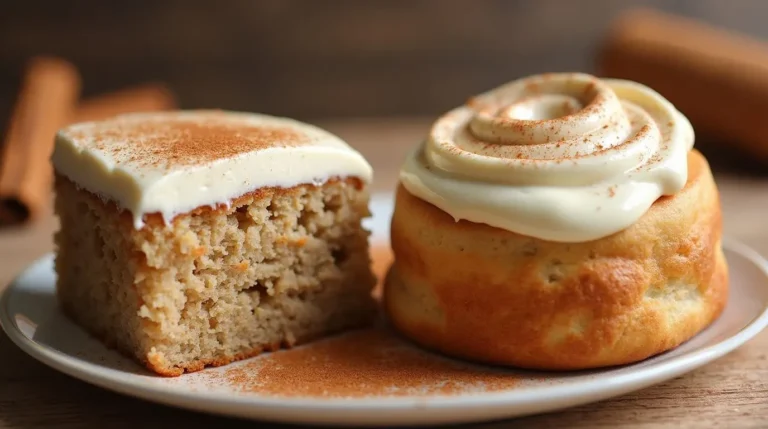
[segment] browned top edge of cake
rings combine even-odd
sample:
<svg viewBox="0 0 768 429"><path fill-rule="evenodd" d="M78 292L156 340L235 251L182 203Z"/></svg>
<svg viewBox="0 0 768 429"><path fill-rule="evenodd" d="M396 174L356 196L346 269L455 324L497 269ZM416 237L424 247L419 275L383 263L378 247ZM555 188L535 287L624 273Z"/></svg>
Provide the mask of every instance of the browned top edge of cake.
<svg viewBox="0 0 768 429"><path fill-rule="evenodd" d="M233 212L239 207L253 200L263 198L270 194L275 195L287 194L301 188L320 188L327 185L343 183L353 187L357 190L363 190L366 186L362 179L355 177L333 177L320 184L306 183L287 188L283 187L263 187L230 200L229 205L221 203L211 206L200 206L188 212L179 214L169 221L170 226L189 216L200 216ZM114 201L104 198L81 187L62 174L56 173L55 178L57 185L62 184L76 189L87 194L92 199L105 206L109 212L119 216L120 222L128 225L133 229L133 216L129 210L119 207ZM147 227L163 227L165 223L161 213L148 213L143 216L143 221Z"/></svg>

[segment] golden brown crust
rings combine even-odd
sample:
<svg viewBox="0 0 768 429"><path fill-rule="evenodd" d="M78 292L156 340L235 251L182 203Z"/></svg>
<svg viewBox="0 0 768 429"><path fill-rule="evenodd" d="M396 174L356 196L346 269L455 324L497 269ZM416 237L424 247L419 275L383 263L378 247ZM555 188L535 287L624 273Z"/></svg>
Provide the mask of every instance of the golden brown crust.
<svg viewBox="0 0 768 429"><path fill-rule="evenodd" d="M176 377L186 373L190 373L200 371L208 367L217 367L227 365L234 362L254 357L266 352L273 352L282 349L289 349L312 341L316 339L330 336L334 334L333 332L327 332L322 335L308 336L291 342L285 341L278 343L274 343L263 346L258 346L248 351L231 355L218 356L212 359L202 359L183 364L185 365L169 367L163 362L150 353L143 359L147 368L160 375L167 377Z"/></svg>
<svg viewBox="0 0 768 429"><path fill-rule="evenodd" d="M274 344L264 347L256 347L249 351L231 356L220 356L213 359L205 359L190 362L180 366L167 367L161 359L151 353L144 358L146 367L157 374L167 377L176 377L186 373L201 371L207 367L216 367L226 365L232 362L256 356L266 351L272 351L280 349L280 344Z"/></svg>
<svg viewBox="0 0 768 429"><path fill-rule="evenodd" d="M148 354L144 359L145 364L147 368L162 376L171 377L176 377L186 373L197 372L209 367L217 367L227 365L233 362L246 359L257 356L263 353L274 352L283 349L290 349L294 347L309 343L315 340L330 337L339 333L340 331L328 331L321 334L303 336L292 341L284 341L256 347L248 351L231 355L218 356L214 359L204 359L190 362L180 366L168 367L163 362L154 360L152 355ZM357 324L355 328L362 328L372 325L373 319L362 323Z"/></svg>
<svg viewBox="0 0 768 429"><path fill-rule="evenodd" d="M583 369L635 362L670 349L686 341L718 317L727 303L727 268L721 249L721 216L718 193L705 159L695 150L689 156L689 182L677 196L660 198L636 224L612 236L586 243L560 243L550 242L467 221L456 222L448 214L408 193L402 186L398 189L391 235L395 261L388 275L384 293L384 306L395 327L422 344L449 354L485 362L539 369Z"/></svg>

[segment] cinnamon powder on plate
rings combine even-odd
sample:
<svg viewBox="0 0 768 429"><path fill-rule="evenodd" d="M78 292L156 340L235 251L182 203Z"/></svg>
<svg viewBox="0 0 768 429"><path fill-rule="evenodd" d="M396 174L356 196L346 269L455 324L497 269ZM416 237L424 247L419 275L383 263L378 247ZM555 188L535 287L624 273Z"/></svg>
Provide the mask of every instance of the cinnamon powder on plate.
<svg viewBox="0 0 768 429"><path fill-rule="evenodd" d="M217 384L225 384L239 391L275 396L292 397L339 397L448 395L453 394L476 393L508 389L518 385L519 377L499 370L451 360L418 349L384 328L373 328L353 332L290 350L276 352L229 368L212 376Z"/></svg>

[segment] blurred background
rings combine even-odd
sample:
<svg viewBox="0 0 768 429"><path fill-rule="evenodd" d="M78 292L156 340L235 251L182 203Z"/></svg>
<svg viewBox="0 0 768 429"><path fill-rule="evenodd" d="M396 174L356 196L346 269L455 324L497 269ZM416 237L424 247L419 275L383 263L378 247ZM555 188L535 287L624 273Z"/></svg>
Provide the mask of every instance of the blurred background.
<svg viewBox="0 0 768 429"><path fill-rule="evenodd" d="M263 112L309 120L353 117L435 115L464 101L468 96L528 73L568 70L593 71L595 53L611 20L628 7L647 6L691 17L752 36L768 38L768 1L760 0L622 0L479 0L467 1L391 0L264 0L193 1L188 0L76 1L4 1L0 7L0 120L6 122L28 57L45 52L69 59L81 70L85 97L148 81L162 81L172 88L182 107L211 107Z"/></svg>

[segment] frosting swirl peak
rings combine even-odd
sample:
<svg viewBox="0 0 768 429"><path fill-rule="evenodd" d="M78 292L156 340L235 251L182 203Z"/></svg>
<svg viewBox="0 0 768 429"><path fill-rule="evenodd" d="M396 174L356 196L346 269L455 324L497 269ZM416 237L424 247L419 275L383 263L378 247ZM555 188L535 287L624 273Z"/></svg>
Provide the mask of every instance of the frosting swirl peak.
<svg viewBox="0 0 768 429"><path fill-rule="evenodd" d="M662 195L671 195L682 189L687 179L687 154L693 144L694 136L689 121L658 93L642 85L628 81L600 79L584 74L565 73L532 76L515 81L473 98L465 105L449 112L435 122L427 139L407 160L401 172L401 182L409 192L437 206L457 219L464 219L551 241L572 242L593 240L615 233L631 225Z"/></svg>

